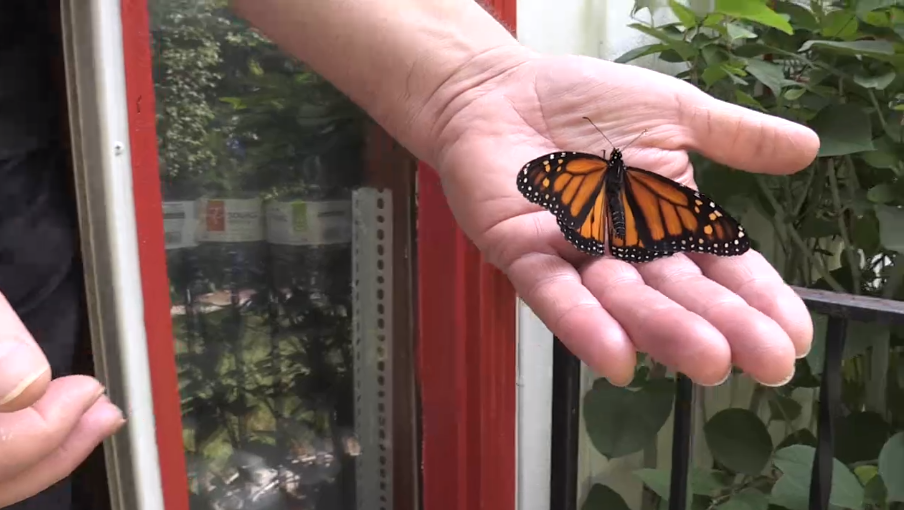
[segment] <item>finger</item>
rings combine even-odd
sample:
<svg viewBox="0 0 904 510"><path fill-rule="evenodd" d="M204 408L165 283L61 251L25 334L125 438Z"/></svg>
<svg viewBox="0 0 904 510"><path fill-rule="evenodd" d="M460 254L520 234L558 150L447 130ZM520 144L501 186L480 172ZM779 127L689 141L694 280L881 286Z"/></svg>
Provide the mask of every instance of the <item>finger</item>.
<svg viewBox="0 0 904 510"><path fill-rule="evenodd" d="M0 294L0 356L0 413L15 411L31 405L44 393L51 378L50 367L45 356L7 300Z"/></svg>
<svg viewBox="0 0 904 510"><path fill-rule="evenodd" d="M0 428L4 432L0 438L0 480L11 476L27 468L41 460L60 446L89 408L99 399L103 392L103 387L95 379L84 376L69 376L52 381L43 397L31 407L12 413L0 414Z"/></svg>
<svg viewBox="0 0 904 510"><path fill-rule="evenodd" d="M690 130L689 137L691 148L709 158L738 169L771 174L786 174L802 170L815 159L820 145L818 136L809 128L781 118L754 111L738 105L720 101L704 93L691 94L679 104L679 123Z"/></svg>
<svg viewBox="0 0 904 510"><path fill-rule="evenodd" d="M8 506L32 496L61 480L74 471L103 440L116 432L125 423L122 414L106 397L101 397L84 413L62 443L58 444L51 453L28 469L10 478L0 481L0 507Z"/></svg>
<svg viewBox="0 0 904 510"><path fill-rule="evenodd" d="M653 358L673 369L685 374L699 384L710 386L720 384L729 376L731 367L731 350L725 337L714 327L701 317L687 310L658 291L648 286L634 267L626 263L608 258L596 260L588 264L581 273L585 284L598 299L604 308L620 323L639 350L649 353Z"/></svg>
<svg viewBox="0 0 904 510"><path fill-rule="evenodd" d="M751 250L742 255L734 257L719 257L695 254L690 256L702 270L703 274L740 296L752 307L757 309L775 321L787 334L795 348L796 357L801 358L807 355L811 347L813 336L813 326L811 316L803 301L785 282L769 262L758 252Z"/></svg>
<svg viewBox="0 0 904 510"><path fill-rule="evenodd" d="M629 384L633 378L636 361L636 352L626 333L616 320L603 309L599 302L581 282L581 277L572 265L557 255L538 253L529 253L513 261L507 271L508 277L523 300L571 352L598 374L606 378L613 384L621 386Z"/></svg>
<svg viewBox="0 0 904 510"><path fill-rule="evenodd" d="M32 338L17 335L0 337L0 413L15 411L26 407L34 402L44 393L51 377L50 368L45 356ZM0 328L4 327L0 320Z"/></svg>
<svg viewBox="0 0 904 510"><path fill-rule="evenodd" d="M743 298L702 274L701 269L683 253L641 265L639 271L646 282L669 298L705 319L723 334L731 347L732 362L756 380L767 385L778 385L786 383L794 373L795 357L795 347L788 335L773 319L748 304Z"/></svg>

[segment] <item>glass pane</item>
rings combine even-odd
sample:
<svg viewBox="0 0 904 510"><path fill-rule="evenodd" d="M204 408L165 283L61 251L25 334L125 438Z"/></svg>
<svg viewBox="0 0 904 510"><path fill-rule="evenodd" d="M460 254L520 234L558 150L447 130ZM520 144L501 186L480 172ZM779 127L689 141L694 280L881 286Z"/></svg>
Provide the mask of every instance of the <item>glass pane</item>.
<svg viewBox="0 0 904 510"><path fill-rule="evenodd" d="M249 28L228 10L226 0L149 0L166 243L186 455L192 509L366 509L413 508L414 458L412 339L408 247L413 163L366 116L328 83Z"/></svg>

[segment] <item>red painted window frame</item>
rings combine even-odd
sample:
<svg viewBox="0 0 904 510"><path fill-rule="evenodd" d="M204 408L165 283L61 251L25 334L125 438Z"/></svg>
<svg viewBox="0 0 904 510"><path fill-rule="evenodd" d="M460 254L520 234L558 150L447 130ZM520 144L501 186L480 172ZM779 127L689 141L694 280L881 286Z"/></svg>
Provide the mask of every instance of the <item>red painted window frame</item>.
<svg viewBox="0 0 904 510"><path fill-rule="evenodd" d="M421 405L423 510L469 510L480 508L515 510L515 293L505 275L484 261L475 247L458 228L447 205L436 172L421 163L419 167L418 240L418 364ZM156 117L147 0L121 0L123 44L136 220L157 442L166 510L189 510L188 488L171 318L155 123ZM492 0L487 7L513 32L516 24L516 0Z"/></svg>
<svg viewBox="0 0 904 510"><path fill-rule="evenodd" d="M176 367L164 233L161 184L159 173L155 99L153 77L149 16L146 0L121 0L121 13L125 75L134 199L144 314L154 411L157 446L164 503L166 510L189 510L189 492L181 416L181 404Z"/></svg>
<svg viewBox="0 0 904 510"><path fill-rule="evenodd" d="M516 443L515 438L516 402L516 295L509 281L502 273L482 259L480 253L457 226L443 194L437 173L422 162L418 174L418 242L419 320L418 363L421 405L422 477L423 510L515 510ZM482 4L513 32L516 28L516 0L485 0Z"/></svg>

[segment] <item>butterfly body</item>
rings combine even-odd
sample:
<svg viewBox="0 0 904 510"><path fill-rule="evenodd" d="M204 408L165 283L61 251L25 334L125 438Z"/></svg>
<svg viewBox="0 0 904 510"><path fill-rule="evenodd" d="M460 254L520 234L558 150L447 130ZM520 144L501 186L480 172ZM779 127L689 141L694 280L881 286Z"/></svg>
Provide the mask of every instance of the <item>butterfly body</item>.
<svg viewBox="0 0 904 510"><path fill-rule="evenodd" d="M697 191L655 173L626 165L619 150L614 148L609 158L578 152L558 152L545 155L526 164L519 173L517 184L520 192L530 201L547 209L557 217L559 227L569 242L583 252L595 255L609 254L619 259L634 262L645 262L680 252L701 252L724 256L740 255L750 249L750 243L742 226L712 200Z"/></svg>

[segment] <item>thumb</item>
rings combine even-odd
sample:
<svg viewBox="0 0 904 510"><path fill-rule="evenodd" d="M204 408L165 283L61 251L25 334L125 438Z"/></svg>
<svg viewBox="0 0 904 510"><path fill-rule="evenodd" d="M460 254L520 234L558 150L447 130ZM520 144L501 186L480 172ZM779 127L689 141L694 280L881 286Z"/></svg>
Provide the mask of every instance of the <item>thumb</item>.
<svg viewBox="0 0 904 510"><path fill-rule="evenodd" d="M734 168L760 173L777 174L793 173L804 168L814 160L818 152L820 143L817 134L807 127L782 118L762 113L737 105L718 100L701 91L696 92L679 106L680 124L690 131L688 138L692 149L711 159Z"/></svg>
<svg viewBox="0 0 904 510"><path fill-rule="evenodd" d="M0 413L18 411L31 405L43 395L51 379L51 371L47 358L4 296L0 295Z"/></svg>
<svg viewBox="0 0 904 510"><path fill-rule="evenodd" d="M51 378L50 368L44 355L33 339L19 336L1 336L0 341L0 413L20 410L33 404L44 392Z"/></svg>

